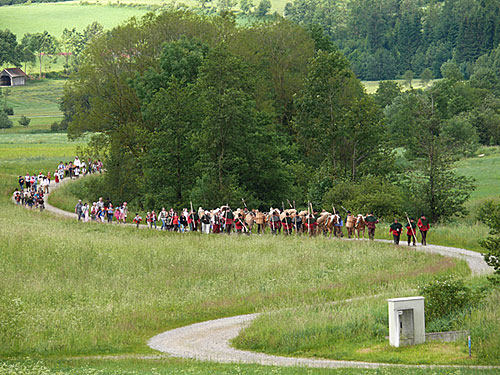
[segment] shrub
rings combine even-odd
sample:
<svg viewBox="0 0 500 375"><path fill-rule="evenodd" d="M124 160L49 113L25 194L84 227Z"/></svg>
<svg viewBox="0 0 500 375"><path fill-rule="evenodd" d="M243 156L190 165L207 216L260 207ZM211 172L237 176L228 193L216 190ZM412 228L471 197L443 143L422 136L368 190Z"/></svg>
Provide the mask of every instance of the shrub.
<svg viewBox="0 0 500 375"><path fill-rule="evenodd" d="M430 323L434 321L443 321L446 317L451 318L476 305L480 299L480 294L474 291L464 284L463 280L458 279L452 276L438 277L426 285L419 287L419 293L425 297L425 313L426 323Z"/></svg>
<svg viewBox="0 0 500 375"><path fill-rule="evenodd" d="M60 130L59 123L56 121L51 124L50 128L52 132L58 132Z"/></svg>
<svg viewBox="0 0 500 375"><path fill-rule="evenodd" d="M19 125L26 127L28 126L31 120L32 119L27 118L26 116L22 115L18 121Z"/></svg>
<svg viewBox="0 0 500 375"><path fill-rule="evenodd" d="M14 115L14 109L11 107L4 107L3 112L7 115L11 116Z"/></svg>
<svg viewBox="0 0 500 375"><path fill-rule="evenodd" d="M494 212L495 208L497 205L493 200L489 200L481 204L477 210L476 219L477 221L482 223L487 224L488 219L492 212Z"/></svg>
<svg viewBox="0 0 500 375"><path fill-rule="evenodd" d="M11 128L13 125L12 121L10 120L5 112L6 111L0 111L0 129L5 128Z"/></svg>
<svg viewBox="0 0 500 375"><path fill-rule="evenodd" d="M390 219L404 211L403 206L403 194L400 188L379 177L372 176L356 183L348 182L337 182L323 197L323 206L327 207L331 206L331 201L340 206L335 208L341 212L340 204L355 213L365 213L373 211L377 217L381 218Z"/></svg>

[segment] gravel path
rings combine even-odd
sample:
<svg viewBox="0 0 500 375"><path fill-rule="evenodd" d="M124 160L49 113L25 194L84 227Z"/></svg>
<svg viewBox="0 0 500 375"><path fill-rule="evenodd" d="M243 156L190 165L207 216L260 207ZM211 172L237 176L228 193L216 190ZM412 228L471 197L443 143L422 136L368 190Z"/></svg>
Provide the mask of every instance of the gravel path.
<svg viewBox="0 0 500 375"><path fill-rule="evenodd" d="M500 368L500 366L461 366L439 365L408 365L364 362L358 361L346 361L306 358L295 358L271 355L235 349L230 346L230 340L238 336L239 332L261 314L255 313L230 317L194 324L164 332L150 339L148 343L149 347L172 356L177 357L224 363L247 363L278 366L295 366L323 368L343 368L347 367L368 368L392 367L436 368L465 367L479 369L485 369ZM485 262L481 254L463 249L433 245L422 246L418 245L415 250L466 260L473 274L487 274L493 271ZM47 211L76 220L76 214L65 211L46 203L45 206ZM140 356L136 358L161 358L161 356ZM51 191L58 187L51 181ZM71 180L65 179L59 185L66 183ZM393 242L386 240L377 240L383 242Z"/></svg>

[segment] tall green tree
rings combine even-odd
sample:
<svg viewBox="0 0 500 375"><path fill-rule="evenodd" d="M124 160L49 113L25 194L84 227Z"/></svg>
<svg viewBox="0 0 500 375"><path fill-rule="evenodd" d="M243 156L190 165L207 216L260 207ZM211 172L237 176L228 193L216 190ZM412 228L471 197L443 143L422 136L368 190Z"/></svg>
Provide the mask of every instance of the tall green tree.
<svg viewBox="0 0 500 375"><path fill-rule="evenodd" d="M57 42L55 38L50 34L46 31L45 31L41 33L29 34L25 34L23 38L23 44L26 44L31 52L33 52L37 56L39 64L39 78L43 77L42 76L42 65L44 57L55 53L57 49Z"/></svg>
<svg viewBox="0 0 500 375"><path fill-rule="evenodd" d="M311 61L305 87L297 100L298 112L294 124L305 159L308 165L317 167L323 163L330 165L334 175L341 177L346 177L350 179L357 179L359 170L364 162L381 151L381 141L384 131L379 122L379 114L374 102L365 94L361 85L350 69L348 61L338 52L327 53L319 51L316 57Z"/></svg>
<svg viewBox="0 0 500 375"><path fill-rule="evenodd" d="M21 59L20 52L20 48L18 44L16 35L6 28L5 30L0 30L0 66L6 64L20 65Z"/></svg>
<svg viewBox="0 0 500 375"><path fill-rule="evenodd" d="M425 212L434 222L457 215L463 215L467 212L464 205L474 188L473 180L459 175L453 168L456 157L452 150L453 145L446 136L446 132L443 129L445 123L440 117L436 107L436 102L432 92L410 91L399 96L385 109L385 113L391 135L399 140L399 145L406 148L406 156L413 163L403 178L402 185L408 193L408 200L412 205L411 210L416 215L420 214L419 210Z"/></svg>

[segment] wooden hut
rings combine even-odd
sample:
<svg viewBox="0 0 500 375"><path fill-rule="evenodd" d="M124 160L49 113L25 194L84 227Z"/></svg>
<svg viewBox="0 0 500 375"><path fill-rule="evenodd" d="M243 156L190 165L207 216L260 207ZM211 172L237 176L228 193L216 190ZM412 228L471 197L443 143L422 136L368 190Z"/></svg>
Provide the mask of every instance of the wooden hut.
<svg viewBox="0 0 500 375"><path fill-rule="evenodd" d="M0 86L20 86L25 85L28 77L23 71L22 69L18 68L5 68L0 74Z"/></svg>

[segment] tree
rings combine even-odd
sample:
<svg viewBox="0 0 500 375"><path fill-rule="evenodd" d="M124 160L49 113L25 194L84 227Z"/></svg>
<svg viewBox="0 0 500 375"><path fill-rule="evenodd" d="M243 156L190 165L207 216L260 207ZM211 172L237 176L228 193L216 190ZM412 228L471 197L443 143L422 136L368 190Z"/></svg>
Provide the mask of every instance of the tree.
<svg viewBox="0 0 500 375"><path fill-rule="evenodd" d="M422 72L421 76L421 80L424 86L427 86L432 79L433 79L433 75L431 70L428 68L427 68Z"/></svg>
<svg viewBox="0 0 500 375"><path fill-rule="evenodd" d="M42 63L44 56L52 54L56 52L57 44L55 38L46 31L42 32L44 33L28 34L24 35L23 39L30 50L37 55L39 63L39 77L42 78Z"/></svg>
<svg viewBox="0 0 500 375"><path fill-rule="evenodd" d="M428 217L434 222L457 215L464 215L467 211L464 205L474 188L473 180L457 174L453 167L456 156L452 151L451 147L455 147L454 142L459 142L455 138L452 143L443 129L445 123L439 116L432 91L426 92L411 91L402 94L394 100L393 104L384 109L389 128L389 132L396 144L406 149L406 158L411 161L411 166L400 182L408 194L408 200L412 212L416 215L420 214L419 210L428 213Z"/></svg>
<svg viewBox="0 0 500 375"><path fill-rule="evenodd" d="M75 46L77 42L78 35L75 28L70 30L66 28L63 31L60 42L61 51L64 56L65 60L64 68L64 72L67 74L70 67L69 62L69 58L74 54L75 50Z"/></svg>
<svg viewBox="0 0 500 375"><path fill-rule="evenodd" d="M492 210L486 215L484 219L490 230L489 236L484 240L480 241L480 245L485 249L484 258L487 264L494 268L494 276L489 279L496 284L500 284L500 211L500 204L497 204L492 206Z"/></svg>
<svg viewBox="0 0 500 375"><path fill-rule="evenodd" d="M454 82L463 80L464 78L462 73L461 72L459 67L455 61L451 60L450 60L446 62L441 66L441 73L443 77L449 80Z"/></svg>
<svg viewBox="0 0 500 375"><path fill-rule="evenodd" d="M21 58L20 53L20 48L18 44L16 35L11 32L11 31L7 29L5 30L0 30L0 66L6 64L20 65Z"/></svg>
<svg viewBox="0 0 500 375"><path fill-rule="evenodd" d="M22 115L19 119L18 121L19 125L26 127L28 126L31 120L31 119L28 118L24 115Z"/></svg>
<svg viewBox="0 0 500 375"><path fill-rule="evenodd" d="M254 7L253 1L251 0L240 0L240 7L241 11L245 14L250 14L252 10Z"/></svg>
<svg viewBox="0 0 500 375"><path fill-rule="evenodd" d="M405 82L405 86L406 84L410 89L414 88L412 87L412 83L414 76L414 75L413 71L409 70L406 70L402 77Z"/></svg>
<svg viewBox="0 0 500 375"><path fill-rule="evenodd" d="M36 61L36 57L34 53L31 48L32 48L30 44L30 34L25 34L22 39L19 48L19 56L20 62L24 63L24 70L26 73L27 69L27 64L30 63L35 63Z"/></svg>
<svg viewBox="0 0 500 375"><path fill-rule="evenodd" d="M8 117L4 110L0 111L0 129L9 128L11 128L13 125L12 121L8 118Z"/></svg>
<svg viewBox="0 0 500 375"><path fill-rule="evenodd" d="M383 136L384 129L379 123L379 113L374 101L365 94L361 85L349 68L349 64L345 57L338 51L330 53L319 51L309 66L309 71L303 91L298 95L297 102L298 113L295 119L294 124L301 149L307 165L317 168L323 164L327 165L331 175L354 180L358 177L358 173L363 170L363 164L369 159L374 157L381 152L381 140Z"/></svg>
<svg viewBox="0 0 500 375"><path fill-rule="evenodd" d="M260 0L260 1L257 8L255 13L257 17L263 17L267 15L270 10L272 5L270 0Z"/></svg>
<svg viewBox="0 0 500 375"><path fill-rule="evenodd" d="M394 99L401 94L402 91L399 83L394 81L380 81L379 85L375 94L374 95L375 101L383 110L387 106L391 104Z"/></svg>

